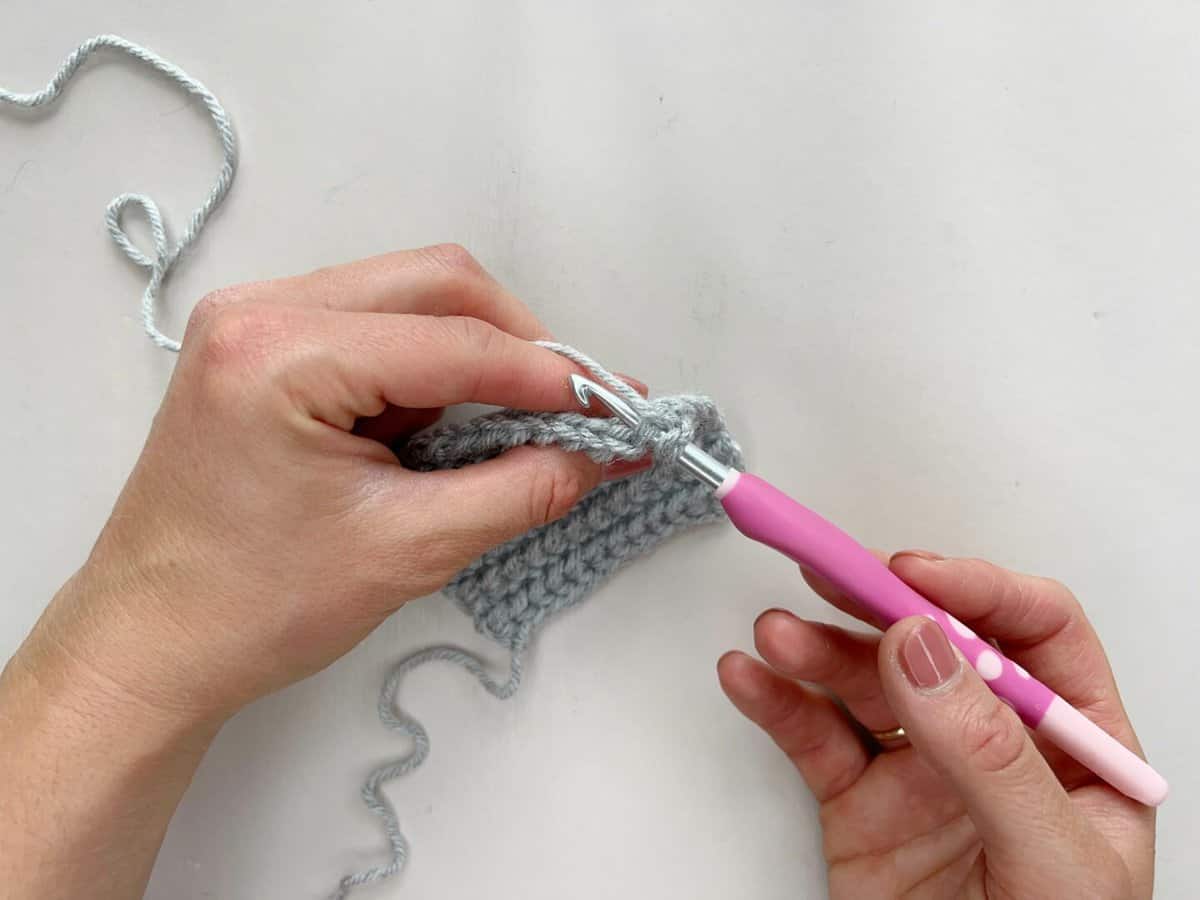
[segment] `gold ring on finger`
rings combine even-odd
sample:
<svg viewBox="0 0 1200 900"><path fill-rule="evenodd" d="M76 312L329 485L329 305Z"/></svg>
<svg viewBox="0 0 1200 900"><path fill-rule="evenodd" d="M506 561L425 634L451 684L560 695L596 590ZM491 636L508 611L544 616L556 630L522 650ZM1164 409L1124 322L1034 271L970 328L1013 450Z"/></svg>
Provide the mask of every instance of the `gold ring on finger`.
<svg viewBox="0 0 1200 900"><path fill-rule="evenodd" d="M871 731L871 736L879 745L884 752L894 751L910 746L910 742L902 725L892 729L883 731Z"/></svg>

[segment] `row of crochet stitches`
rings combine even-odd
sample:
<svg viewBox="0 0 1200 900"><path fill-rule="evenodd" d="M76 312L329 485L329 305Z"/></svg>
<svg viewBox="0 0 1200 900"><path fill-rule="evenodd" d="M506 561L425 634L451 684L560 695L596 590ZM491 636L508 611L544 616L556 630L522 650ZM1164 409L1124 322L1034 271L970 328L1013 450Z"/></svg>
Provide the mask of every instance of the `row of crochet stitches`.
<svg viewBox="0 0 1200 900"><path fill-rule="evenodd" d="M601 487L589 495L565 518L533 531L489 552L458 575L445 590L474 621L478 630L518 652L545 616L580 601L622 564L645 553L676 530L719 518L722 509L709 490L673 465L685 445L693 441L725 463L738 466L742 459L714 403L709 398L685 395L648 400L638 396L592 360L573 348L547 342L543 345L578 362L599 379L621 391L639 413L639 424L631 427L612 417L591 417L578 413L531 413L507 410L459 424L445 424L415 437L400 451L403 463L418 470L455 468L488 459L510 448L526 444L552 445L589 454L597 462L638 459L650 454L661 464L641 475Z"/></svg>
<svg viewBox="0 0 1200 900"><path fill-rule="evenodd" d="M477 629L508 647L519 651L524 636L532 632L546 615L579 602L618 567L648 551L677 530L715 520L723 514L711 491L669 464L627 480L602 487L585 498L570 516L531 532L488 553L457 576L445 590L475 622ZM741 461L735 447L722 431L706 435L699 443L707 450L731 465Z"/></svg>
<svg viewBox="0 0 1200 900"><path fill-rule="evenodd" d="M417 436L401 449L401 459L408 467L424 471L459 467L490 458L508 449L525 444L556 445L568 450L585 452L598 462L637 459L649 454L660 460L675 460L685 445L695 439L697 434L723 428L723 424L714 404L708 398L683 395L641 401L639 426L629 426L615 419L589 417L579 413L536 413L504 411L455 425L446 425Z"/></svg>

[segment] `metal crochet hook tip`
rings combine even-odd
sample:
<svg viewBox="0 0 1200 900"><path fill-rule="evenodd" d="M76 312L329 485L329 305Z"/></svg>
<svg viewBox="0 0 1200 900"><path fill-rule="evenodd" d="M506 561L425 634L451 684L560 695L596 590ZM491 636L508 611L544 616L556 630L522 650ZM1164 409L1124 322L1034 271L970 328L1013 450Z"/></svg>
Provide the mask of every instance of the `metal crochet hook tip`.
<svg viewBox="0 0 1200 900"><path fill-rule="evenodd" d="M630 427L636 427L641 421L640 415L629 403L608 388L577 374L572 374L569 379L573 394L585 409L591 407L593 399L597 400L615 416ZM678 462L687 472L714 489L720 489L730 477L732 470L692 443L688 443L679 454Z"/></svg>
<svg viewBox="0 0 1200 900"><path fill-rule="evenodd" d="M573 374L569 377L572 391L579 402L585 408L589 408L594 398L607 408L610 412L626 424L632 427L637 425L640 421L640 416L627 402L608 388L577 374Z"/></svg>

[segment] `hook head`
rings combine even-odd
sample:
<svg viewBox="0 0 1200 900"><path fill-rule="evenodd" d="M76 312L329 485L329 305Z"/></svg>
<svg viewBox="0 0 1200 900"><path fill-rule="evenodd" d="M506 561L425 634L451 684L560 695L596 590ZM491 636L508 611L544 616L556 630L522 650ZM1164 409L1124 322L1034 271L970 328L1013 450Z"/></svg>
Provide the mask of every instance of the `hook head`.
<svg viewBox="0 0 1200 900"><path fill-rule="evenodd" d="M615 416L629 426L636 426L640 420L638 413L622 398L607 388L579 374L572 374L569 379L572 392L582 407L586 409L591 407L593 399L597 400Z"/></svg>
<svg viewBox="0 0 1200 900"><path fill-rule="evenodd" d="M595 384L579 374L572 374L569 379L570 386L573 394L582 407L587 408L591 405L592 394L591 389Z"/></svg>

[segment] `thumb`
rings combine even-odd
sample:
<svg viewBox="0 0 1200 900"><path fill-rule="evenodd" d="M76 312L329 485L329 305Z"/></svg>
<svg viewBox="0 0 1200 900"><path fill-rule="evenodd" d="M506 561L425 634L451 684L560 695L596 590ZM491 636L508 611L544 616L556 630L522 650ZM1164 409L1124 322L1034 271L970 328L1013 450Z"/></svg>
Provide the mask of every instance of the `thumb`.
<svg viewBox="0 0 1200 900"><path fill-rule="evenodd" d="M570 453L554 447L521 446L510 450L491 460L454 470L421 473L424 506L435 513L429 522L430 534L454 558L448 561L454 568L464 566L489 549L563 516L602 479L602 467L581 453Z"/></svg>
<svg viewBox="0 0 1200 900"><path fill-rule="evenodd" d="M1078 840L1088 829L1074 810L1065 791L1033 743L1016 713L997 697L949 642L937 623L921 616L900 621L890 628L879 645L879 671L886 698L915 749L958 792L984 843L989 870L1016 872L1057 871L1074 862L1086 867L1086 855Z"/></svg>

